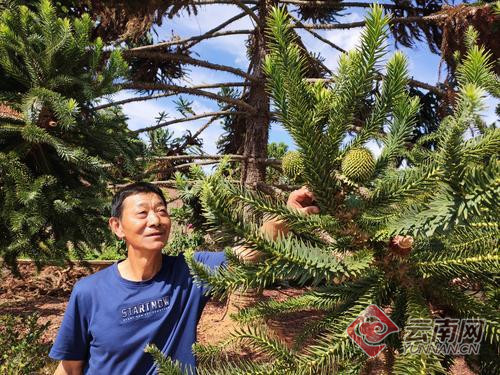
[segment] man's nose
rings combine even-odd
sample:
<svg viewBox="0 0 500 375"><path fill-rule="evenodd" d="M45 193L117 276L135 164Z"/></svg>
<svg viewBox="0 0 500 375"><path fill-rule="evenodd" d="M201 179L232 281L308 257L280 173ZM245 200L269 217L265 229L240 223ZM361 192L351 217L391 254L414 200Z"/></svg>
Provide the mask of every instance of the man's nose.
<svg viewBox="0 0 500 375"><path fill-rule="evenodd" d="M148 225L156 226L159 225L160 221L160 219L158 215L153 211L150 211L148 215Z"/></svg>

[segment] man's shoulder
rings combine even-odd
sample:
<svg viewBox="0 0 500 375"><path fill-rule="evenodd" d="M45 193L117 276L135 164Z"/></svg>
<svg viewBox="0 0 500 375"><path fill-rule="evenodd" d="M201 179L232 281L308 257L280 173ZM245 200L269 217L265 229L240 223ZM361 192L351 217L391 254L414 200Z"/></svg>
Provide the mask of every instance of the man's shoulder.
<svg viewBox="0 0 500 375"><path fill-rule="evenodd" d="M103 282L107 282L105 281L112 277L113 267L116 267L116 263L108 266L103 269L82 278L78 280L75 284L73 288L74 292L79 293L85 293L93 290Z"/></svg>

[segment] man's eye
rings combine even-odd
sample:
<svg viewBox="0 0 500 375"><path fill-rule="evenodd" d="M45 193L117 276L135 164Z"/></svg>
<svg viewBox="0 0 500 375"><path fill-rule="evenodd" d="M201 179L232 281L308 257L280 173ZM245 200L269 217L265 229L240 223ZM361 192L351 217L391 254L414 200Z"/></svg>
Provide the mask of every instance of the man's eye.
<svg viewBox="0 0 500 375"><path fill-rule="evenodd" d="M146 211L142 211L137 214L146 214Z"/></svg>

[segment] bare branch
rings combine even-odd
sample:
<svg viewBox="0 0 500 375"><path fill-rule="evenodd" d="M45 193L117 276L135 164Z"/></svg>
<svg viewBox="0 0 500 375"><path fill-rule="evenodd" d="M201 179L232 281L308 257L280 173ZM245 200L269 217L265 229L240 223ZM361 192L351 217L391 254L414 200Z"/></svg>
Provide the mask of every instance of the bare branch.
<svg viewBox="0 0 500 375"><path fill-rule="evenodd" d="M333 43L319 34L309 29L305 28L306 31L317 38L318 39L334 48L335 49L341 52L345 53L347 51ZM303 25L301 21L295 17L291 15L290 16L296 23L296 25Z"/></svg>
<svg viewBox="0 0 500 375"><path fill-rule="evenodd" d="M234 35L242 35L240 34L246 35L252 33L253 30L249 29L242 29L238 30L231 30L219 32L215 32L208 34L208 32L200 35L187 38L183 39L173 40L152 45L148 46L143 47L151 47L153 49L161 47L174 45L185 44L191 42L197 42L192 44L188 48L192 47L194 45L198 42L204 40L223 36ZM147 50L151 48L144 48Z"/></svg>
<svg viewBox="0 0 500 375"><path fill-rule="evenodd" d="M233 0L195 0L194 3L196 5L204 5L223 4L229 4L233 5L235 4ZM241 2L245 4L254 5L258 4L259 0L242 0Z"/></svg>
<svg viewBox="0 0 500 375"><path fill-rule="evenodd" d="M229 154L225 155L179 155L165 156L155 157L147 159L148 160L158 161L187 160L219 160L227 156L231 161L246 160L250 161L263 163L268 164L281 165L281 160L269 158L258 158L248 157L243 155L233 154ZM138 161L145 160L145 158L137 158ZM112 166L110 164L104 166Z"/></svg>
<svg viewBox="0 0 500 375"><path fill-rule="evenodd" d="M435 86L431 85L427 83L412 79L409 79L407 83L411 86L422 88L432 92L439 96L445 96L446 94L445 90L439 88Z"/></svg>
<svg viewBox="0 0 500 375"><path fill-rule="evenodd" d="M130 51L141 51L159 48L174 45L180 44L184 44L188 42L196 42L191 44L187 47L190 48L198 42L204 39L213 38L211 37L226 35L239 34L243 33L246 34L251 32L253 30L235 30L227 31L223 33L219 33L215 36L216 32L222 29L228 25L246 16L247 12L245 11L231 18L208 31L203 34L197 36L184 39L177 40L173 40L152 45L142 46L130 49ZM257 7L253 7L251 10L252 11L258 8Z"/></svg>
<svg viewBox="0 0 500 375"><path fill-rule="evenodd" d="M243 1L239 0L233 0L235 4L246 12L255 22L261 29L262 27L261 23L259 19L252 9L245 5ZM255 6L254 10L256 8Z"/></svg>
<svg viewBox="0 0 500 375"><path fill-rule="evenodd" d="M150 100L165 97L176 95L178 93L165 93L159 94L146 96L134 97L121 100L104 104L94 107L94 110L98 110L110 107L124 104L132 102L136 102ZM189 88L198 89L210 88L231 87L248 86L248 84L244 82L228 82L226 83L205 84L203 85L192 86Z"/></svg>
<svg viewBox="0 0 500 375"><path fill-rule="evenodd" d="M190 168L191 166L200 165L210 165L219 163L221 161L212 160L214 161L202 161L198 162L186 163L178 165L169 168L167 169L177 170L181 169Z"/></svg>
<svg viewBox="0 0 500 375"><path fill-rule="evenodd" d="M279 3L310 7L313 8L334 8L339 7L350 8L370 8L374 3L354 2L341 2L325 0L306 1L302 0L278 0ZM419 8L410 6L391 4L378 4L386 9L404 9L413 9L420 10Z"/></svg>
<svg viewBox="0 0 500 375"><path fill-rule="evenodd" d="M131 133L136 134L146 131L150 131L178 123L187 122L198 119L208 117L214 116L229 115L229 114L234 115L248 115L248 112L230 111L220 111L214 112L204 113L184 118L176 119L160 123L156 125L143 128L136 130Z"/></svg>
<svg viewBox="0 0 500 375"><path fill-rule="evenodd" d="M367 21L359 21L357 22L348 23L330 24L308 24L294 25L295 28L314 29L325 29L329 30L338 29L347 29L359 27L364 27ZM426 16L418 16L402 17L392 18L388 23L392 24L398 23L405 24L417 22L437 22L442 20L449 16L445 14L441 14L433 14Z"/></svg>
<svg viewBox="0 0 500 375"><path fill-rule="evenodd" d="M200 135L204 130L219 118L223 115L215 115L206 123L197 130L192 136L194 139ZM183 149L187 146L188 140L187 138L184 143L179 147L181 150ZM228 108L227 106L223 108L223 110L227 110Z"/></svg>
<svg viewBox="0 0 500 375"><path fill-rule="evenodd" d="M196 59L191 57L180 55L173 53L162 52L146 51L141 51L125 50L123 53L125 57L139 57L147 59L164 61L165 60L177 60L189 64L197 66L205 67L211 69L229 72L239 76L244 77L254 82L258 81L256 78L250 75L239 69L229 66L211 63L209 61Z"/></svg>
<svg viewBox="0 0 500 375"><path fill-rule="evenodd" d="M419 87L425 89L434 93L440 96L444 96L445 95L445 91L437 87L427 83L412 79L408 79L408 83L410 86ZM309 78L305 80L312 83L317 82L334 82L334 78ZM378 74L375 78L379 80L382 80L385 76L381 74Z"/></svg>
<svg viewBox="0 0 500 375"><path fill-rule="evenodd" d="M274 187L280 190L273 190L274 193L280 193L283 191L292 191L299 188L300 186L277 184L269 185L261 183L258 183L257 188L269 189L269 187ZM156 185L168 187L172 187L174 188L178 186L175 180L159 180L157 181L152 181L148 183ZM108 188L113 189L118 189L126 186L129 184L108 184ZM231 183L239 184L239 180L226 180ZM173 201L181 198L177 198L172 200Z"/></svg>
<svg viewBox="0 0 500 375"><path fill-rule="evenodd" d="M220 159L216 160L195 161L168 167L161 167L150 169L142 175L145 176L152 173L156 173L160 171L171 170L176 170L188 168L192 166L199 165L209 165L216 164L220 163ZM269 164L273 165L276 161L273 159L264 159L260 162L267 165ZM236 159L228 159L231 161L240 161L242 160Z"/></svg>
<svg viewBox="0 0 500 375"><path fill-rule="evenodd" d="M239 19L244 17L247 13L246 11L245 11L236 16L229 19L223 23L219 24L217 27L213 28L202 35L196 39L193 43L189 44L188 48L192 47L200 41L204 39L211 38L213 38L216 33L220 30ZM252 32L252 30L235 30L240 32L244 31L246 35ZM257 8L258 7L253 7L249 10L253 13ZM219 35L217 36L221 36L224 33L218 33ZM226 33L230 32L231 31L226 31ZM202 36L204 35L205 37Z"/></svg>
<svg viewBox="0 0 500 375"><path fill-rule="evenodd" d="M224 96L219 95L214 93L197 89L190 87L185 87L169 84L161 84L142 82L129 82L131 83L122 84L121 87L123 89L146 90L166 90L177 93L184 93L193 95L198 96L202 96L206 97L222 102L230 104L255 114L255 109L247 103L241 100L235 99L230 97Z"/></svg>

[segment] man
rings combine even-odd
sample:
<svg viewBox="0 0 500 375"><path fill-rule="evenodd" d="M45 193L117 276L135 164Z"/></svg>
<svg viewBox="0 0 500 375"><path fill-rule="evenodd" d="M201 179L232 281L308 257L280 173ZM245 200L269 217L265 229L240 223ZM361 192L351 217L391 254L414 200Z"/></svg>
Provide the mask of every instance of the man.
<svg viewBox="0 0 500 375"><path fill-rule="evenodd" d="M155 367L151 356L143 351L147 344L155 344L166 355L181 362L188 369L193 369L196 362L190 347L196 340L196 326L204 306L208 299L203 288L195 284L183 256L166 256L161 252L168 240L171 224L164 195L158 187L142 182L126 186L116 193L112 202L112 211L109 225L116 236L126 242L128 258L78 281L74 287L56 340L49 354L51 358L61 361L54 375L107 374L154 374ZM316 213L320 210L311 204L315 196L304 187L291 193L287 205L305 214ZM195 259L213 269L222 265L225 261L224 252L196 252ZM261 229L269 238L275 239L279 233L287 233L286 225L280 220L268 220ZM252 261L260 257L257 251L238 247L235 252L243 261Z"/></svg>

